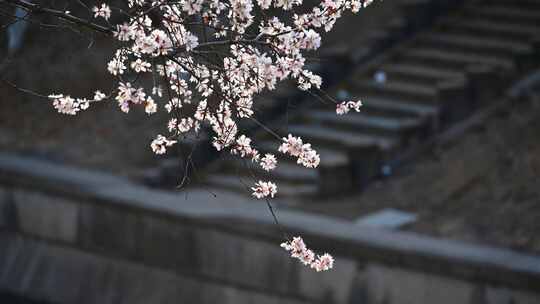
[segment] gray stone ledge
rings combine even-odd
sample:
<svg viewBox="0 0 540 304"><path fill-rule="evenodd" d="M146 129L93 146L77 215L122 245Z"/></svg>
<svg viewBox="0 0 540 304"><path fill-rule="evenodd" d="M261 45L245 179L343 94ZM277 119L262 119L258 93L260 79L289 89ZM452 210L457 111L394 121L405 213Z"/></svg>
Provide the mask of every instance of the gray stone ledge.
<svg viewBox="0 0 540 304"><path fill-rule="evenodd" d="M0 290L8 291L32 299L60 304L87 303L113 304L162 303L187 303L214 304L218 298L220 303L227 304L245 303L262 304L304 304L317 302L285 297L281 295L261 292L241 286L236 286L225 281L212 281L206 278L196 278L184 276L142 265L95 255L75 249L64 247L41 241L29 239L12 233L0 232Z"/></svg>
<svg viewBox="0 0 540 304"><path fill-rule="evenodd" d="M79 205L71 203L71 202L61 198L48 196L38 193L19 190L13 190L13 199L15 207L16 219L20 230L25 233L48 239L74 243L77 236L77 222Z"/></svg>
<svg viewBox="0 0 540 304"><path fill-rule="evenodd" d="M432 238L410 233L361 228L349 222L330 218L287 210L277 210L280 221L287 230L303 234L311 244L339 255L359 261L369 261L469 280L521 289L540 290L540 257L515 252L510 250L476 245L453 241ZM189 191L187 200L181 195L167 192L152 190L106 174L96 173L11 155L0 154L0 184L18 188L23 187L46 192L55 195L77 198L77 202L84 202L122 208L135 209L150 216L163 216L186 223L223 230L253 238L265 238L277 242L279 235L264 204L242 196L224 192L218 193L217 200L205 191L195 190Z"/></svg>

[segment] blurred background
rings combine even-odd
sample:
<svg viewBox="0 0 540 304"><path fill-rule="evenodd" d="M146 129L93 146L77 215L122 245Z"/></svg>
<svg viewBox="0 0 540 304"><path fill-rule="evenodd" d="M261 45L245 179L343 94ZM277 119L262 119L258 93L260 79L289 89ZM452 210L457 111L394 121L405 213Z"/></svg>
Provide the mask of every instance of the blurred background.
<svg viewBox="0 0 540 304"><path fill-rule="evenodd" d="M9 24L8 15L15 13L14 7L0 1L0 179L0 303L338 303L540 303L540 0L486 0L464 1L438 0L377 1L354 16L344 16L324 40L308 67L322 76L326 92L339 100L363 100L362 112L337 117L334 106L326 104L286 83L256 99L256 118L279 135L295 134L311 144L322 155L319 169L307 169L280 155L277 169L267 173L226 153L217 153L209 144L209 132L183 143L163 156L154 156L149 145L155 135L166 131L167 115L163 110L150 117L138 109L124 115L113 101L100 103L74 117L58 114L48 100L21 90L26 88L43 95L63 91L75 96L89 96L98 88L111 89L112 79L105 69L113 49L107 38L25 22ZM277 246L283 233L301 232L321 251L336 252L336 271L319 275L290 260ZM281 222L277 228L265 203L251 197L250 185L259 180L275 180L279 194L272 203ZM245 123L241 126L261 151L275 151L280 143L255 124Z"/></svg>

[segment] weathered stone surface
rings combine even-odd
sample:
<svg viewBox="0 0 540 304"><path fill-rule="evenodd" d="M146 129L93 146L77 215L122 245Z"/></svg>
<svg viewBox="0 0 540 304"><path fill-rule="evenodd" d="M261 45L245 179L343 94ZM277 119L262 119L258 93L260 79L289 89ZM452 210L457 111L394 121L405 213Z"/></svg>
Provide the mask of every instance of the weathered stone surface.
<svg viewBox="0 0 540 304"><path fill-rule="evenodd" d="M365 187L369 181L379 174L380 174L382 158L381 153L379 148L375 146L358 149L354 149L348 152L352 170L353 180L354 187L361 189Z"/></svg>
<svg viewBox="0 0 540 304"><path fill-rule="evenodd" d="M33 235L49 239L70 242L75 241L77 233L78 205L60 197L52 197L41 193L22 190L13 190L13 196L17 217L17 222L21 231Z"/></svg>
<svg viewBox="0 0 540 304"><path fill-rule="evenodd" d="M243 201L241 196L220 191L219 201L210 199L208 193L203 191L190 191L190 199L179 202L179 195L151 190L124 182L122 187L111 187L107 185L84 188L82 184L72 189L69 183L39 188L48 194L40 196L54 195L62 199L48 201L38 208L49 209L45 218L51 221L64 213L73 223L73 212L66 212L65 204L75 204L79 220L77 248L126 260L156 261L166 258L163 248L167 242L180 238L190 239L190 234L174 230L150 247L156 246L156 251L140 251L145 247L138 242L148 242L169 229L167 222L152 224L147 229L141 218L151 218L150 222L164 218L175 224L188 225L199 232L195 233L193 249L197 254L194 265L203 270L207 278L232 282L250 282L243 287L264 286L286 286L292 289L299 288L298 264L289 258L277 245L279 241L271 219L264 205ZM286 210L279 210L280 222L285 229L305 235L311 244L318 248L330 250L333 254L358 261L393 265L416 273L435 274L464 281L483 281L502 286L534 291L540 286L540 263L538 257L507 250L431 238L409 233L369 229L356 227L350 222ZM12 157L3 157L0 153L0 182L12 186L10 176L15 174L40 184L48 176L42 169L37 177L24 168L18 172ZM17 227L37 230L38 224L47 228L38 232L50 239L51 227L38 221L26 223ZM260 247L261 253L252 254L258 259L241 261L244 257L258 251ZM277 271L271 269L288 263L293 264ZM194 253L188 251L181 257L190 258ZM268 265L260 266L260 260L269 260ZM283 287L275 287L275 291L290 290ZM9 165L7 169L2 166L2 158ZM56 173L54 166L43 166ZM226 200L229 204L224 209L222 200ZM202 233L209 229L214 230L211 234ZM173 255L181 249L172 248ZM63 209L59 214L50 210ZM216 227L208 226L215 220ZM287 279L283 280L283 273L287 273ZM260 277L265 283L257 283ZM260 245L250 245L250 241ZM234 249L227 248L230 244Z"/></svg>
<svg viewBox="0 0 540 304"><path fill-rule="evenodd" d="M239 237L223 233L211 231L197 231L198 260L203 274L219 278L244 285L270 290L281 293L296 294L302 293L298 288L298 267L278 245ZM312 296L307 293L302 296Z"/></svg>
<svg viewBox="0 0 540 304"><path fill-rule="evenodd" d="M459 303L468 304L471 298L473 289L473 284L444 277L413 272L398 268L388 268L390 267L374 264L370 264L366 269L368 297L368 303L409 304L426 304L430 303L447 304L455 304Z"/></svg>
<svg viewBox="0 0 540 304"><path fill-rule="evenodd" d="M114 259L106 258L72 249L55 246L42 242L25 239L8 233L0 233L0 241L2 245L0 252L0 289L19 294L23 294L30 298L60 304L86 303L115 304L181 303L210 304L220 303L227 304L247 303L260 304L299 304L308 302L284 298L274 294L240 289L237 285L222 281L201 280L193 277L177 275L173 273Z"/></svg>
<svg viewBox="0 0 540 304"><path fill-rule="evenodd" d="M142 217L140 223L141 227L139 235L137 237L137 258L146 264L153 265L177 271L181 273L189 272L192 273L198 271L200 267L198 245L194 226L187 226L164 218L148 217Z"/></svg>
<svg viewBox="0 0 540 304"><path fill-rule="evenodd" d="M14 228L16 218L15 213L13 201L12 194L10 190L6 188L0 187L0 228Z"/></svg>
<svg viewBox="0 0 540 304"><path fill-rule="evenodd" d="M353 284L357 271L357 263L349 259L342 257L335 257L336 261L332 270L324 272L315 272L314 270L302 265L298 265L300 274L299 281L299 289L302 294L311 296L325 303L335 303L344 304L349 303L349 297L351 293L351 288L354 288Z"/></svg>
<svg viewBox="0 0 540 304"><path fill-rule="evenodd" d="M330 166L321 165L318 169L319 176L317 186L318 186L318 190L321 195L329 196L338 193L344 193L350 190L352 186L352 178L352 174L348 162L343 164L333 164Z"/></svg>
<svg viewBox="0 0 540 304"><path fill-rule="evenodd" d="M517 304L536 304L540 302L538 294L533 293L529 292L525 292L515 291L513 294L513 298L514 302L512 304L516 303Z"/></svg>
<svg viewBox="0 0 540 304"><path fill-rule="evenodd" d="M121 256L125 258L134 258L137 254L137 239L141 226L139 217L132 212L125 210L123 211L117 208L113 208L91 204L80 206L79 234L78 243L83 248L94 250L104 251L111 254Z"/></svg>
<svg viewBox="0 0 540 304"><path fill-rule="evenodd" d="M456 79L439 82L437 85L438 93L438 99L441 106L442 124L450 124L462 120L472 113L473 109L473 105L470 101L470 93L467 86L467 82L462 79Z"/></svg>
<svg viewBox="0 0 540 304"><path fill-rule="evenodd" d="M376 228L397 229L403 226L411 223L416 221L417 216L412 213L389 208L366 215L357 219L355 222L356 224L364 226L368 226Z"/></svg>
<svg viewBox="0 0 540 304"><path fill-rule="evenodd" d="M509 304L513 303L512 291L510 289L504 288L486 288L484 292L485 294L485 303L488 304Z"/></svg>

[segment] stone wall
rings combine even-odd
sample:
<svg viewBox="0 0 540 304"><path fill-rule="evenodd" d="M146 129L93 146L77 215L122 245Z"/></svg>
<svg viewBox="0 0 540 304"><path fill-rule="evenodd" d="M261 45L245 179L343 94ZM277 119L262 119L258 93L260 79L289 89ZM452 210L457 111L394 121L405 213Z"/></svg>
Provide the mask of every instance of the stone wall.
<svg viewBox="0 0 540 304"><path fill-rule="evenodd" d="M423 237L414 234L365 229L339 220L278 209L280 219L287 232L303 234L308 243L319 250L336 253L336 265L333 271L317 274L293 261L278 245L282 239L265 206L228 193L218 193L216 200L204 190L178 194L152 190L109 175L85 171L30 159L0 154L0 290L30 298L59 304L86 303L303 303L421 304L426 303L523 304L540 302L540 258L520 254L507 250L475 246Z"/></svg>

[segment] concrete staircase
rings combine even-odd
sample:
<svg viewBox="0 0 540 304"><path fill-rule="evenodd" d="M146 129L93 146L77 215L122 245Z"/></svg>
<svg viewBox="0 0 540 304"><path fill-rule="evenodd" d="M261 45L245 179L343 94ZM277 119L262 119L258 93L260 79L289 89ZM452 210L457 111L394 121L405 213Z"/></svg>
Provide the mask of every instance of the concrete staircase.
<svg viewBox="0 0 540 304"><path fill-rule="evenodd" d="M352 113L345 116L336 116L334 106L315 101L296 113L290 113L288 125L273 126L276 133L284 135L291 133L300 137L315 147L321 155L321 164L317 170L307 169L295 164L294 160L280 155L277 169L269 173L262 171L248 161L227 160L219 162L205 181L208 185L246 192L256 179L277 181L280 197L331 195L340 194L361 189L371 180L381 174L382 168L405 151L466 117L502 93L503 89L535 62L539 62L537 37L540 33L540 0L487 1L470 1L436 20L431 26L392 48L374 60L357 68L348 79L329 90L330 94L346 100L363 99L364 105L361 113ZM277 154L279 141L265 132L260 132L255 141L261 151ZM376 73L385 75L386 81L374 81Z"/></svg>

